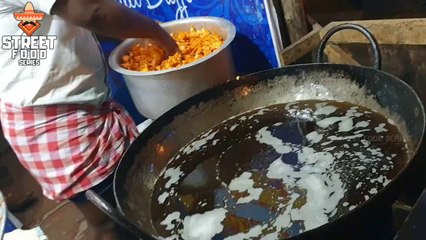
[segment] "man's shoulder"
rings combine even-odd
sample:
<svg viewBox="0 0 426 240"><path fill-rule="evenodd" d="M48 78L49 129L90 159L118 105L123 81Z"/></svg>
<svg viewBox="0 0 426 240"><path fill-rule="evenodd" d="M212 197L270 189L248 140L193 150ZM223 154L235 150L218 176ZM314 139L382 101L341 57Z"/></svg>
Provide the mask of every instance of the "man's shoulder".
<svg viewBox="0 0 426 240"><path fill-rule="evenodd" d="M0 15L7 14L14 12L20 11L19 10L18 6L7 1L2 0L1 2L0 0ZM21 9L22 11L22 8Z"/></svg>

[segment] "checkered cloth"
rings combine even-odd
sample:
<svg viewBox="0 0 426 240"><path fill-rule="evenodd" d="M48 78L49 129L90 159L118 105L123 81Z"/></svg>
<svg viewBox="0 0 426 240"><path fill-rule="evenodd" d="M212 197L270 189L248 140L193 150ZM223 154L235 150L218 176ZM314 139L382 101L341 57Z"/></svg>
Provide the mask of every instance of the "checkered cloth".
<svg viewBox="0 0 426 240"><path fill-rule="evenodd" d="M61 105L26 107L17 107L0 101L0 120L4 134L22 164L35 178L42 187L44 195L50 199L59 200L67 199L100 183L113 172L126 149L138 134L137 128L128 113L115 102L109 101L100 107L84 105Z"/></svg>

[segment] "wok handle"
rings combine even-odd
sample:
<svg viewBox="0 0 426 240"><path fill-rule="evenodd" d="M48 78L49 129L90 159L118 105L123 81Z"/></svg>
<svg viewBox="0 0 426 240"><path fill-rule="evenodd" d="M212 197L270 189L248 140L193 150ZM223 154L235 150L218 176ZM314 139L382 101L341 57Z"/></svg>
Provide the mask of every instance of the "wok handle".
<svg viewBox="0 0 426 240"><path fill-rule="evenodd" d="M98 194L91 190L87 190L85 194L86 194L86 198L103 212L109 217L117 223L119 224L140 239L154 240L156 239L150 236L150 235L145 233L142 231L131 222L126 217L113 207L101 197Z"/></svg>
<svg viewBox="0 0 426 240"><path fill-rule="evenodd" d="M317 58L317 62L320 63L322 62L326 45L328 41L333 35L339 31L343 30L348 29L356 30L363 34L369 41L371 45L373 51L374 59L374 68L381 70L381 53L379 48L378 43L374 36L368 31L368 29L358 24L346 23L347 24L342 24L335 27L334 27L326 33L321 42L318 51Z"/></svg>

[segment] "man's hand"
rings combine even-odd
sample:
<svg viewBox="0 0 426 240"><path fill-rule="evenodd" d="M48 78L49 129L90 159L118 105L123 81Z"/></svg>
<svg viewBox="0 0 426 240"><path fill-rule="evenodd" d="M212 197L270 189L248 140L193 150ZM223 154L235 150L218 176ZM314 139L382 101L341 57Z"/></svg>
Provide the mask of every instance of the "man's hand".
<svg viewBox="0 0 426 240"><path fill-rule="evenodd" d="M178 51L177 44L165 30L155 21L124 6L112 0L56 0L51 13L59 16L65 20L104 36L118 39L135 38L147 38L151 39L157 44L164 49L166 53L166 57L173 54Z"/></svg>
<svg viewBox="0 0 426 240"><path fill-rule="evenodd" d="M152 40L154 40L154 44L163 48L165 52L165 56L166 58L169 56L173 55L177 52L179 51L178 47L175 41L174 40L167 32L164 31L160 33L163 35L161 37L160 35L156 38Z"/></svg>

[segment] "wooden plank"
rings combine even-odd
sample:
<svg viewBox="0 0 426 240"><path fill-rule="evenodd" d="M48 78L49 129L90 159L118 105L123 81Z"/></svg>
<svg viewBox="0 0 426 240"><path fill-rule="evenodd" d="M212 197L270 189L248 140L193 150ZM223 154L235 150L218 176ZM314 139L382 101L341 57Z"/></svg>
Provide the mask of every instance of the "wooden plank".
<svg viewBox="0 0 426 240"><path fill-rule="evenodd" d="M314 25L319 23L312 17L308 14L306 14L307 21L309 25L313 26Z"/></svg>
<svg viewBox="0 0 426 240"><path fill-rule="evenodd" d="M280 57L282 61L283 65L288 65L293 63L303 56L307 54L317 47L318 47L319 44L321 40L320 38L320 34L321 28L316 28L310 32L309 33L287 47L280 53Z"/></svg>
<svg viewBox="0 0 426 240"><path fill-rule="evenodd" d="M328 44L325 50L325 54L326 54L330 63L343 64L353 65L357 66L361 66L357 61L353 59L351 54L348 53L338 46L334 44Z"/></svg>
<svg viewBox="0 0 426 240"><path fill-rule="evenodd" d="M307 28L306 17L304 9L303 0L281 0L282 5L285 19L291 42L293 43L302 38L308 32Z"/></svg>
<svg viewBox="0 0 426 240"><path fill-rule="evenodd" d="M367 28L376 38L379 44L391 44L414 45L426 45L426 18L420 18L416 19L403 19L381 20L350 21L340 22L333 22L324 27L320 33L321 38L325 35L328 30L335 26L345 23L352 23L359 24ZM368 43L366 38L358 32L350 30L345 30L335 34L329 41L335 43Z"/></svg>

